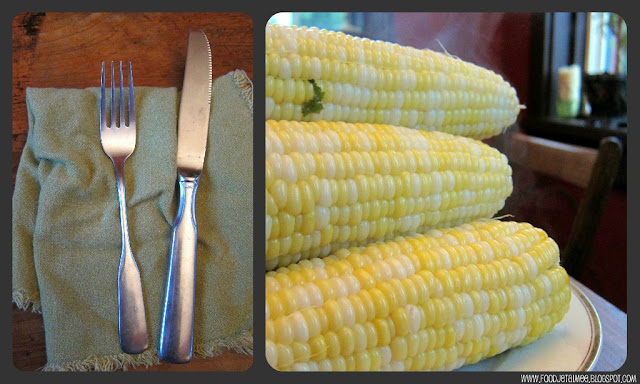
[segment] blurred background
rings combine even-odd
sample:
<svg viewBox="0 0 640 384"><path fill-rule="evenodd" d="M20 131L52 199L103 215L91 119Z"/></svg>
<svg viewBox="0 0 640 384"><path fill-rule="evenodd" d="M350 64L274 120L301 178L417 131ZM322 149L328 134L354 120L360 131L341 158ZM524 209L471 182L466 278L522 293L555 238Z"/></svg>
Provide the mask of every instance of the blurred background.
<svg viewBox="0 0 640 384"><path fill-rule="evenodd" d="M588 180L601 139L612 137L619 140L623 148L621 164L614 171L612 189L598 197L604 208L602 217L586 217L596 229L595 235L581 241L588 243L586 267L574 277L625 312L627 308L627 203L626 197L627 95L627 33L625 21L618 14L602 12L504 13L339 13L296 12L275 14L268 22L278 24L316 27L345 32L353 35L448 53L501 74L516 90L521 104L525 106L515 124L507 129L504 134L485 140L508 156L513 168L514 191L500 214L510 214L513 220L525 221L545 230L564 251L569 240L580 205L590 193L588 184L580 185L528 165L546 160L557 171L571 176L586 171ZM561 151L585 154L576 161L566 162L563 157L537 158L532 149L527 157L522 148L533 148L533 143L544 143L554 153Z"/></svg>

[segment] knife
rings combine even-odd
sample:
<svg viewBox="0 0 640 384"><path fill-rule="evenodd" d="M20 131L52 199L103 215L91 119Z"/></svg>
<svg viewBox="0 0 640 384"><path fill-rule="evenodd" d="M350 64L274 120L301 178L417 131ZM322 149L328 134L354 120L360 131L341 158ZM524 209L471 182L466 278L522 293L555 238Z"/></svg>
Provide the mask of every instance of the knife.
<svg viewBox="0 0 640 384"><path fill-rule="evenodd" d="M212 72L211 50L206 36L201 30L189 30L186 63L178 119L178 133L177 164L179 191L179 205L173 228L169 259L169 265L163 309L160 339L159 353L161 360L172 363L182 363L190 361L192 357L195 302L195 289L197 234L195 207L196 192L205 157L211 102Z"/></svg>

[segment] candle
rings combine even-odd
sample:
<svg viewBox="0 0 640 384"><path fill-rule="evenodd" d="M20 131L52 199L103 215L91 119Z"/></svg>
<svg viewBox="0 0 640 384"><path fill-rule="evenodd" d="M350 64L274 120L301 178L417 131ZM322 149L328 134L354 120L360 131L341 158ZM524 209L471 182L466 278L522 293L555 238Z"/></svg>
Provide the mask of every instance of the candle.
<svg viewBox="0 0 640 384"><path fill-rule="evenodd" d="M565 66L558 68L558 83L557 112L558 116L563 117L576 117L578 114L580 103L581 71L580 67L576 64Z"/></svg>

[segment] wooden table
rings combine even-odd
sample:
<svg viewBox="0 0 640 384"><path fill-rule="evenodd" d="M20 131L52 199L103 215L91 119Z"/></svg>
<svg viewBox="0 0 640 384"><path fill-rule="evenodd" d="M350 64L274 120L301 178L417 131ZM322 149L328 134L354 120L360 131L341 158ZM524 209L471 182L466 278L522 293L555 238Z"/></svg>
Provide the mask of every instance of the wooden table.
<svg viewBox="0 0 640 384"><path fill-rule="evenodd" d="M188 29L194 27L204 31L212 44L213 58L213 79L239 68L253 81L253 24L250 16L243 13L23 13L13 19L13 135L12 140L13 158L12 175L14 184L19 161L28 131L25 91L27 87L84 88L100 86L100 69L102 61L132 61L136 86L175 87L180 89L182 85ZM42 316L13 307L13 364L20 370L36 370L46 363ZM214 370L233 371L249 369L253 360L252 356L226 352L219 357L208 359L195 359L189 363L181 365L162 364L147 370Z"/></svg>
<svg viewBox="0 0 640 384"><path fill-rule="evenodd" d="M25 91L27 87L83 88L100 86L100 69L102 61L132 61L136 86L182 87L188 29L192 27L203 29L212 45L214 79L236 69L243 69L253 81L253 28L251 16L241 13L25 13L15 17L13 23L13 179L28 130Z"/></svg>

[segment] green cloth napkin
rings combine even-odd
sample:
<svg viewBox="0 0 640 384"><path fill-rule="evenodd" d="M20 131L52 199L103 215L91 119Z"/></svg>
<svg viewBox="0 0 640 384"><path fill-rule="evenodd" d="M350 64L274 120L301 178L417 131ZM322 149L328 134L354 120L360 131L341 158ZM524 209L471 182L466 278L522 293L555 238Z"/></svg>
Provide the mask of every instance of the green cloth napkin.
<svg viewBox="0 0 640 384"><path fill-rule="evenodd" d="M148 350L138 356L121 353L118 342L117 275L120 251L120 228L114 169L101 147L98 124L99 89L49 89L31 88L27 90L29 133L19 165L13 197L13 300L21 308L42 312L45 329L47 364L42 370L110 370L158 363L157 347L172 225L177 209L176 159L179 92L174 88L136 87L135 92L137 119L137 143L135 151L125 164L125 181L131 246L141 273L150 342ZM252 355L253 285L253 132L252 85L245 72L237 70L215 79L212 91L212 108L205 162L196 198L198 233L194 358L219 354L226 348Z"/></svg>

